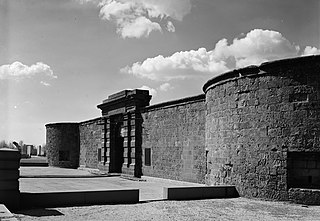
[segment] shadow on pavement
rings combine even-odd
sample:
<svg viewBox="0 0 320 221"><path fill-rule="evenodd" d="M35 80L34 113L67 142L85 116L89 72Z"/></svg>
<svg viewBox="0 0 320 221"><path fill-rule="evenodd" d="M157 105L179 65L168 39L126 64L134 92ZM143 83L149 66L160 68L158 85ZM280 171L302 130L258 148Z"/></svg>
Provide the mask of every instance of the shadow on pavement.
<svg viewBox="0 0 320 221"><path fill-rule="evenodd" d="M13 212L16 214L19 214L29 216L37 217L54 216L64 216L64 214L54 209L41 208L39 209L22 210Z"/></svg>

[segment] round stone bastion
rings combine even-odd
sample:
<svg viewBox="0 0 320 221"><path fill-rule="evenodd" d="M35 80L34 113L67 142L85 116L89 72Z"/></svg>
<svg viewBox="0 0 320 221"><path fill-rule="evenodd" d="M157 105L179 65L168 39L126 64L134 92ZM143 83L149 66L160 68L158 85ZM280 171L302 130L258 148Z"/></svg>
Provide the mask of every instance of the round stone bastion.
<svg viewBox="0 0 320 221"><path fill-rule="evenodd" d="M79 165L79 154L80 150L79 141L79 123L53 123L51 124L46 124L46 143L48 163L50 167L51 166L69 168L77 168Z"/></svg>
<svg viewBox="0 0 320 221"><path fill-rule="evenodd" d="M303 203L304 194L310 198L310 194L315 193L314 199L320 204L320 193L315 189L320 189L320 56L308 56L263 63L259 66L251 66L225 73L209 80L203 87L206 97L206 135L205 142L207 153L207 166L206 183L210 185L235 185L240 196L282 200L290 200Z"/></svg>

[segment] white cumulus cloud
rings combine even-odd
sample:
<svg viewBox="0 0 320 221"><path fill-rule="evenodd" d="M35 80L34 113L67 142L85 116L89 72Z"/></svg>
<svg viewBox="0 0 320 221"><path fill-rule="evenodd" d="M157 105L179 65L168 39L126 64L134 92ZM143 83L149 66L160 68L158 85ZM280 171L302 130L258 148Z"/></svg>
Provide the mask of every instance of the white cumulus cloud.
<svg viewBox="0 0 320 221"><path fill-rule="evenodd" d="M171 21L169 21L168 20L167 25L166 27L169 32L175 32L175 27Z"/></svg>
<svg viewBox="0 0 320 221"><path fill-rule="evenodd" d="M317 47L306 46L306 48L304 50L302 55L304 56L311 55L316 55L320 54L320 49L316 48Z"/></svg>
<svg viewBox="0 0 320 221"><path fill-rule="evenodd" d="M190 78L198 76L198 72L208 72L212 71L221 72L227 70L226 66L224 61L215 60L215 58L211 58L210 53L204 48L200 48L196 51L194 50L181 52L177 52L172 55L168 57L164 57L161 55L153 58L149 58L142 62L135 63L130 67L128 66L122 69L121 68L121 72L132 74L139 77L146 78L153 80L168 81L174 79L181 79Z"/></svg>
<svg viewBox="0 0 320 221"><path fill-rule="evenodd" d="M58 77L54 75L53 71L50 66L41 62L37 62L36 64L32 64L31 66L28 66L20 62L16 61L11 64L7 64L0 66L0 79L11 79L16 80L24 78L29 78L38 75L46 76L50 78L56 78Z"/></svg>
<svg viewBox="0 0 320 221"><path fill-rule="evenodd" d="M161 31L161 28L159 24L155 22L153 22L148 19L144 17L139 17L130 23L126 23L122 24L122 26L117 32L124 38L129 37L127 38L133 37L140 38L141 36L145 36L145 37L149 36L150 32L154 30L158 30Z"/></svg>
<svg viewBox="0 0 320 221"><path fill-rule="evenodd" d="M297 55L300 49L299 47L289 42L281 33L275 31L256 29L249 32L244 38L238 39L234 39L232 44L228 46L225 41L220 50L225 50L225 55L235 57L236 61L236 66L241 67L246 66L252 64L258 64L265 61L289 57Z"/></svg>
<svg viewBox="0 0 320 221"><path fill-rule="evenodd" d="M47 87L51 86L51 84L47 82L43 81L40 82L40 83L45 86Z"/></svg>
<svg viewBox="0 0 320 221"><path fill-rule="evenodd" d="M159 90L163 91L167 91L171 89L173 89L173 87L168 83L163 83L165 84L161 84L159 87Z"/></svg>
<svg viewBox="0 0 320 221"><path fill-rule="evenodd" d="M148 37L151 31L162 31L161 24L160 26L161 20L170 18L175 20L182 21L183 17L191 11L191 4L190 0L121 0L102 0L98 5L100 8L100 16L103 20L107 20L115 23L116 25L117 33L121 35L122 38L133 38ZM168 31L173 32L175 28L172 22L168 20L166 28ZM88 2L91 0L87 0L84 2ZM83 0L80 2L83 3Z"/></svg>
<svg viewBox="0 0 320 221"><path fill-rule="evenodd" d="M148 58L141 62L137 62L120 70L122 72L134 75L139 77L162 81L167 81L175 79L183 79L197 77L206 74L217 75L231 69L242 67L249 65L256 65L261 63L267 61L291 57L297 56L299 52L300 48L285 38L281 33L271 30L253 29L241 38L237 38L233 39L232 43L228 44L227 39L222 39L216 43L215 47L211 50L209 50L202 48L195 50L176 52L170 56L165 57L161 55L152 58Z"/></svg>

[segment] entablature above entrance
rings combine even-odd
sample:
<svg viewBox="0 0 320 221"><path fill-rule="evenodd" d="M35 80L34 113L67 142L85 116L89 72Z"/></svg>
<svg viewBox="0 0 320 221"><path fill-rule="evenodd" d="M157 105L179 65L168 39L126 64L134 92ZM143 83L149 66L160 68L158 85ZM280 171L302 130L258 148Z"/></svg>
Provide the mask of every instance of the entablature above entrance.
<svg viewBox="0 0 320 221"><path fill-rule="evenodd" d="M102 116L105 117L114 115L118 114L122 114L133 111L136 111L143 107L149 106L149 102L150 102L152 96L150 95L148 90L145 90L136 89L132 90L124 90L117 93L111 95L100 104L97 106L102 112Z"/></svg>

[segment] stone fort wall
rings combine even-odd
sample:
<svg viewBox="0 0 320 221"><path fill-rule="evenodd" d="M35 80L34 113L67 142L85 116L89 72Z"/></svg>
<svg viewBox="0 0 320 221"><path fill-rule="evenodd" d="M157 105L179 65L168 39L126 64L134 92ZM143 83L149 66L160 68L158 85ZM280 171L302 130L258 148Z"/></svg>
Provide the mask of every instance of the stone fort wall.
<svg viewBox="0 0 320 221"><path fill-rule="evenodd" d="M98 168L98 150L101 145L101 139L103 135L103 119L99 118L98 118L90 120L79 123L80 145L79 167L96 168Z"/></svg>
<svg viewBox="0 0 320 221"><path fill-rule="evenodd" d="M47 125L48 162L52 166L100 168L111 155L104 155L103 150L110 148L110 123L108 119L110 113L123 114L125 138L124 144L130 144L131 154L145 175L216 185L235 185L241 196L283 200L306 203L304 199L310 199L310 193L316 200L312 203L319 204L314 189L320 189L320 56L309 56L263 63L259 66L251 66L225 73L209 80L203 87L205 94L150 106L146 102L140 105L141 100L139 96L147 96L146 91L123 91L109 97L105 105L112 105L106 107L108 114L102 117L79 123L60 123ZM68 158L71 162L57 162ZM130 106L124 106L129 102Z"/></svg>
<svg viewBox="0 0 320 221"><path fill-rule="evenodd" d="M146 175L200 183L204 183L204 179L206 171L205 146L205 94L188 98L156 105L147 107L142 114L143 119L142 130L143 174Z"/></svg>
<svg viewBox="0 0 320 221"><path fill-rule="evenodd" d="M205 94L168 102L147 107L141 111L142 121L142 171L143 175L159 177L200 183L204 183L206 163L205 154ZM104 135L103 124L103 118L97 118L79 123L79 166L83 168L99 168L98 151L103 144L102 139ZM149 158L150 162L146 162L147 158Z"/></svg>
<svg viewBox="0 0 320 221"><path fill-rule="evenodd" d="M207 106L206 111L206 147L209 151L208 156L208 172L206 176L206 182L211 185L221 185L228 184L235 185L241 196L288 200L288 190L293 187L306 188L319 188L320 180L320 67L320 56L312 56L265 63L260 66L253 66L229 72L208 81L203 88L206 93Z"/></svg>

